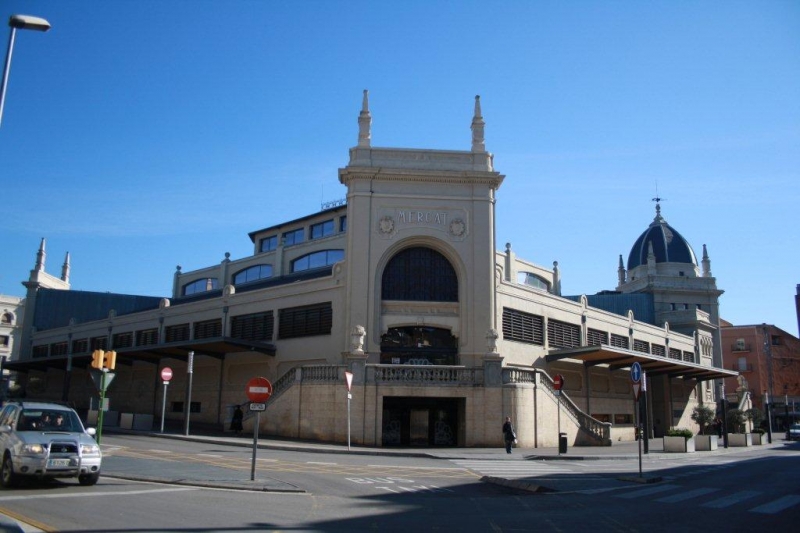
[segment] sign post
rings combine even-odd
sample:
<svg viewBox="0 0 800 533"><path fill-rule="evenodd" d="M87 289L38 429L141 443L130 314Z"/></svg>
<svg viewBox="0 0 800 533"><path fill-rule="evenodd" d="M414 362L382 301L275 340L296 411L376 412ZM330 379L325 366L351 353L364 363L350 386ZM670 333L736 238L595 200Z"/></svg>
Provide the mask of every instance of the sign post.
<svg viewBox="0 0 800 533"><path fill-rule="evenodd" d="M193 376L193 369L194 351L189 351L187 357L187 382L186 391L185 410L184 433L187 437L189 435L189 431L191 407L192 396Z"/></svg>
<svg viewBox="0 0 800 533"><path fill-rule="evenodd" d="M561 400L561 390L564 384L564 377L560 374L556 374L554 377L554 383L555 393L557 397L557 401L558 439L558 453L560 456L562 452L561 433L560 414L561 406L560 408Z"/></svg>
<svg viewBox="0 0 800 533"><path fill-rule="evenodd" d="M351 402L352 396L351 391L353 375L350 371L345 371L345 375L347 388L347 433L348 451L352 450L351 449Z"/></svg>
<svg viewBox="0 0 800 533"><path fill-rule="evenodd" d="M638 451L639 473L639 477L642 477L642 440L644 437L641 425L640 416L639 401L641 389L642 369L639 362L634 362L631 366L630 375L635 401L635 414L636 432L638 436Z"/></svg>
<svg viewBox="0 0 800 533"><path fill-rule="evenodd" d="M246 386L246 394L251 402L250 410L256 412L256 421L254 427L253 448L250 480L255 481L255 470L258 441L258 434L260 423L260 413L266 409L265 403L270 397L272 393L272 384L265 378L261 377L257 377L249 380Z"/></svg>
<svg viewBox="0 0 800 533"><path fill-rule="evenodd" d="M162 369L160 376L163 382L164 388L162 399L161 426L160 431L163 435L165 424L165 411L167 392L167 388L171 379L173 375L172 368L166 367Z"/></svg>

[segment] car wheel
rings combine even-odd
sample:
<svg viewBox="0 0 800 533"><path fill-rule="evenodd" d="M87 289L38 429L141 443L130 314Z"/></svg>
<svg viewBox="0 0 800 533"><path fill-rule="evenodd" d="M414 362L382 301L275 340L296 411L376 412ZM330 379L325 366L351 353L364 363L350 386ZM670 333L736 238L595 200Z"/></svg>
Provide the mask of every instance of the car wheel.
<svg viewBox="0 0 800 533"><path fill-rule="evenodd" d="M78 480L80 485L86 486L90 486L94 485L98 482L99 478L99 473L95 473L93 474L83 474L79 475Z"/></svg>
<svg viewBox="0 0 800 533"><path fill-rule="evenodd" d="M19 481L18 475L14 473L13 466L10 455L6 454L3 460L1 469L0 470L0 484L6 488L11 488L17 486Z"/></svg>

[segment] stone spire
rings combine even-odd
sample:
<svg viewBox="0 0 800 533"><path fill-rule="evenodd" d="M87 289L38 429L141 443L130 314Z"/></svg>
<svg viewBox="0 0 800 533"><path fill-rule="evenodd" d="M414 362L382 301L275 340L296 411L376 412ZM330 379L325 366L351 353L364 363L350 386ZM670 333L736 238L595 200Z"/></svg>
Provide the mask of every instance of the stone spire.
<svg viewBox="0 0 800 533"><path fill-rule="evenodd" d="M618 281L619 285L623 285L625 282L626 276L626 272L624 266L622 254L619 255L618 272Z"/></svg>
<svg viewBox="0 0 800 533"><path fill-rule="evenodd" d="M359 128L358 143L358 147L365 148L369 148L371 141L371 117L369 109L368 90L364 89L363 93L362 108L358 120Z"/></svg>
<svg viewBox="0 0 800 533"><path fill-rule="evenodd" d="M42 238L40 244L37 254L36 262L34 270L37 271L45 271L45 263L46 255L45 248L46 242L45 238Z"/></svg>
<svg viewBox="0 0 800 533"><path fill-rule="evenodd" d="M472 137L472 152L486 152L485 148L484 129L485 123L482 118L480 102L480 96L476 94L475 99L474 115L471 123Z"/></svg>
<svg viewBox="0 0 800 533"><path fill-rule="evenodd" d="M652 241L648 241L647 269L648 275L656 275L656 259L653 247Z"/></svg>
<svg viewBox="0 0 800 533"><path fill-rule="evenodd" d="M65 258L64 262L62 266L61 280L68 283L70 274L70 256L69 252L66 252Z"/></svg>
<svg viewBox="0 0 800 533"><path fill-rule="evenodd" d="M708 255L706 244L703 244L702 270L702 277L712 277L710 262L710 259Z"/></svg>

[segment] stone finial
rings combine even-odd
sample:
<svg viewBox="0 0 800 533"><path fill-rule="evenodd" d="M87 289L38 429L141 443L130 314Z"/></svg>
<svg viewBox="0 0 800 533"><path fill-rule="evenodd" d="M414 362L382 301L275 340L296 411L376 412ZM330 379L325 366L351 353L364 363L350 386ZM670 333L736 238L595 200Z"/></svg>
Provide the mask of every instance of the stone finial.
<svg viewBox="0 0 800 533"><path fill-rule="evenodd" d="M472 152L486 152L485 148L484 129L485 123L482 118L480 100L480 96L476 94L475 101L474 114L471 127L472 133Z"/></svg>
<svg viewBox="0 0 800 533"><path fill-rule="evenodd" d="M703 270L702 277L712 277L710 261L710 258L708 254L706 244L703 244L702 270Z"/></svg>
<svg viewBox="0 0 800 533"><path fill-rule="evenodd" d="M70 255L67 251L64 262L62 266L61 280L65 282L69 282L70 270Z"/></svg>
<svg viewBox="0 0 800 533"><path fill-rule="evenodd" d="M45 267L46 251L45 253L46 242L45 238L41 238L40 245L37 254L35 269L37 271L44 271Z"/></svg>
<svg viewBox="0 0 800 533"><path fill-rule="evenodd" d="M369 148L371 144L371 115L369 109L368 90L363 90L362 108L358 120L359 128L358 143L358 147Z"/></svg>
<svg viewBox="0 0 800 533"><path fill-rule="evenodd" d="M364 354L363 348L366 331L364 327L360 325L357 325L352 328L351 333L351 354Z"/></svg>
<svg viewBox="0 0 800 533"><path fill-rule="evenodd" d="M552 293L558 296L561 296L561 276L560 271L558 265L558 261L553 261L553 275L554 281L552 289Z"/></svg>
<svg viewBox="0 0 800 533"><path fill-rule="evenodd" d="M622 254L619 255L618 270L618 284L622 286L625 282L626 276L626 271L624 266Z"/></svg>

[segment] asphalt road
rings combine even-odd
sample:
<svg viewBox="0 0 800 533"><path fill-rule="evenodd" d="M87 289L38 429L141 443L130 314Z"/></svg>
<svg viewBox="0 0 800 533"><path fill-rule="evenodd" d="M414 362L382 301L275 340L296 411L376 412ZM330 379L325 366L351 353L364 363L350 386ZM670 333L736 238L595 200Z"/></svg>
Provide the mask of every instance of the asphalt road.
<svg viewBox="0 0 800 533"><path fill-rule="evenodd" d="M0 509L28 526L26 531L117 532L382 531L654 531L737 531L767 527L790 529L800 520L799 445L751 450L741 453L699 454L677 457L661 455L645 458L644 478L659 482L643 483L620 479L638 476L637 461L615 457L584 462L573 458L557 460L523 460L521 455L495 458L480 454L469 457L438 458L308 452L288 450L257 450L255 480L251 482L252 449L226 443L190 442L141 436L104 435L105 475L95 487L82 487L73 482L34 484L0 492ZM555 488L557 492L528 492L481 481L484 475ZM194 484L200 478L214 483Z"/></svg>

